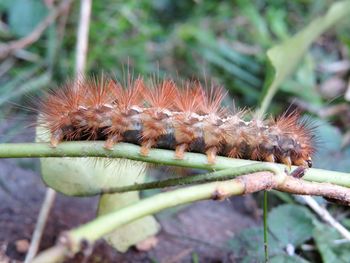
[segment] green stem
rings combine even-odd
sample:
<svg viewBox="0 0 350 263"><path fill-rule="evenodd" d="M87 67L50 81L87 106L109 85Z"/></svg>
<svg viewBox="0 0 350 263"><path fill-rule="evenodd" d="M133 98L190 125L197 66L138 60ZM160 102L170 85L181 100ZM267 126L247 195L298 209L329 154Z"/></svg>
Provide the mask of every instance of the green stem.
<svg viewBox="0 0 350 263"><path fill-rule="evenodd" d="M163 193L147 198L111 213L103 215L84 225L63 234L60 238L57 246L49 249L40 254L33 261L34 263L43 262L58 262L62 261L63 257L71 252L76 253L81 247L82 241L93 242L119 227L134 221L145 216L159 212L167 208L190 203L196 201L208 199L221 200L230 196L242 194L253 191L260 191L283 183L286 175L278 166L268 163L259 164L220 171L202 175L194 176L195 180L203 182L214 177L218 180L228 178L246 173L253 173L267 171L267 173L256 174L260 180L245 176L240 179L218 182L213 182L179 189ZM189 183L194 180L186 182Z"/></svg>
<svg viewBox="0 0 350 263"><path fill-rule="evenodd" d="M129 185L125 186L105 188L100 191L93 193L88 193L97 195L102 194L120 193L132 191L147 190L147 189L162 188L176 186L180 186L184 185L205 183L209 182L218 181L223 181L232 179L238 176L243 175L265 171L271 172L276 175L282 174L283 172L279 167L273 164L267 163L259 163L255 164L247 165L235 168L226 169L219 171L191 176L173 178L159 181L155 181L146 183Z"/></svg>
<svg viewBox="0 0 350 263"><path fill-rule="evenodd" d="M215 182L183 188L159 194L142 200L136 203L111 213L101 216L86 224L65 233L60 237L58 245L43 252L34 259L32 263L45 262L61 262L63 256L71 252L76 253L81 248L81 242L86 241L91 243L111 232L117 228L145 216L156 213L168 208L207 199L211 199L219 197L226 198L233 195L243 194L246 191L244 181L234 180L235 181ZM269 183L262 184L258 190L264 189L269 186Z"/></svg>
<svg viewBox="0 0 350 263"><path fill-rule="evenodd" d="M100 217L96 220L69 232L69 235L72 240L79 240L83 237L87 240L92 242L96 240L120 226L150 214L154 214L164 209L176 206L181 204L185 204L200 200L211 199L219 187L221 193L225 193L225 197L232 195L242 194L244 191L244 184L237 182L228 182L217 182L193 186L159 194L155 196L142 200L135 204L109 214Z"/></svg>
<svg viewBox="0 0 350 263"><path fill-rule="evenodd" d="M118 143L112 151L103 148L104 142L100 141L88 142L90 141L81 141L79 142L66 142L62 143L56 148L51 148L48 143L28 143L6 144L0 144L0 158L27 158L38 157L42 158L47 157L96 157L119 158L125 158L140 161L172 166L178 166L192 168L196 168L208 170L219 170L257 163L263 163L255 161L222 157L217 157L216 163L213 165L208 164L206 156L202 154L192 153L186 153L183 160L174 159L174 152L169 150L155 149L151 150L147 157L139 155L140 147L136 145L124 143ZM303 179L308 181L333 183L333 184L350 187L350 177L348 173L343 173L312 168L314 169L308 169ZM281 164L275 164L284 168L285 166Z"/></svg>
<svg viewBox="0 0 350 263"><path fill-rule="evenodd" d="M263 210L263 216L264 234L264 247L265 263L267 263L269 260L268 247L268 224L267 220L268 208L268 192L264 190Z"/></svg>
<svg viewBox="0 0 350 263"><path fill-rule="evenodd" d="M211 194L205 193L198 192L199 187L192 187L191 193L181 201L178 197L179 195L183 198L183 193L176 195L176 191L158 195L157 198L152 198L139 207L139 203L135 204L136 208L124 211L120 214L113 216L113 222L103 217L99 218L103 221L92 222L87 225L81 227L66 234L67 241L75 250L79 249L79 245L83 239L92 242L113 230L115 228L103 227L100 232L101 225L110 225L114 223L117 217L120 221L120 225L118 223L113 227L117 227L141 217L136 211L142 213L142 209L147 209L143 212L146 214L154 213L166 208L195 201L192 198L199 200L210 198L216 198L220 199L231 195L243 193L246 186L244 182L239 181L227 191L228 184L232 184L232 180L220 186L218 182L212 183L211 188L203 188L206 189L211 189ZM175 178L161 181L115 188L104 189L102 193L122 192L143 189L155 188L196 183L202 183L210 181L219 181L228 180L240 175L265 171L275 174L277 181L281 181L285 175L282 169L274 164L266 163L259 163L250 165L218 171L210 173L197 175L189 177ZM63 249L63 246L51 248L33 262L44 262L48 259L53 260L57 257L57 261L62 261L62 255L67 254L67 249ZM126 215L134 217L122 220ZM160 200L165 202L162 207ZM194 197L192 192L197 192ZM146 205L152 203L152 207Z"/></svg>

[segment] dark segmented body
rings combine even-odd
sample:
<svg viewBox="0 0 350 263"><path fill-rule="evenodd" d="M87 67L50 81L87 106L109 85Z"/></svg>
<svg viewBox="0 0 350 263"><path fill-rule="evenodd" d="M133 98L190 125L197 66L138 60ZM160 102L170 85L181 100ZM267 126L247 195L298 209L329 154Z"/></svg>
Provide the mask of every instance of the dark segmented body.
<svg viewBox="0 0 350 263"><path fill-rule="evenodd" d="M220 142L218 152L219 155L249 159L260 160L267 160L268 156L275 156L273 161L280 162L284 162L284 158L291 158L291 164L302 165L309 160L298 160L302 157L298 154L302 149L300 143L287 131L279 131L277 134L274 126L269 126L263 123L257 125L254 121L245 122L241 120L238 123L229 125L229 117L225 119L219 119L211 124L217 127L224 135ZM79 110L71 114L70 119L71 124L60 128L63 136L60 140L107 140L111 129L109 123L111 123L110 115L112 110L107 107L102 111L95 111L96 116L103 115L101 118L89 119L86 115L86 111ZM131 127L135 128L127 130L122 133L120 141L141 145L142 141L143 123L144 113L134 113L130 116L126 115L126 119L133 119ZM155 146L158 148L175 150L178 144L175 135L177 127L183 125L172 116L168 116L166 133L158 137ZM207 146L205 142L204 133L212 133L203 129L203 121L208 117L204 115L198 120L198 116L193 117L196 128L196 136L189 145L187 150L200 153L206 153ZM239 149L236 155L229 154L233 147ZM212 134L208 136L216 136L216 134ZM97 131L94 127L98 127ZM175 113L177 115L182 113Z"/></svg>

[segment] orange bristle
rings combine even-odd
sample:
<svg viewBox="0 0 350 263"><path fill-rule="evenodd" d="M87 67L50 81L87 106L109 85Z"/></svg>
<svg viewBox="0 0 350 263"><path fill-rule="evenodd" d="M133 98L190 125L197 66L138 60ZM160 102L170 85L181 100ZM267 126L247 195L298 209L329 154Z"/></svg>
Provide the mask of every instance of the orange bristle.
<svg viewBox="0 0 350 263"><path fill-rule="evenodd" d="M113 82L110 78L106 77L101 77L99 81L95 78L85 78L77 80L80 91L85 90L85 95L82 99L82 103L84 103L86 107L92 107L97 108L104 105L108 104L112 104L115 99L112 92L113 86Z"/></svg>
<svg viewBox="0 0 350 263"><path fill-rule="evenodd" d="M185 81L183 89L178 89L176 95L174 102L175 108L177 111L190 113L190 112L194 113L198 112L201 108L204 102L203 92L202 87L198 85L194 85L194 83L192 82L186 82Z"/></svg>
<svg viewBox="0 0 350 263"><path fill-rule="evenodd" d="M97 139L100 129L108 125L108 123L105 123L105 119L110 119L112 112L112 105L114 101L114 97L112 91L113 88L111 79L107 77L103 77L99 80L92 78L80 78L77 82L75 86L82 94L86 94L81 99L80 105L78 111L75 113L73 125L77 128L77 134L86 136L87 140L93 140Z"/></svg>
<svg viewBox="0 0 350 263"><path fill-rule="evenodd" d="M115 101L115 105L117 106L118 110L125 112L129 111L131 107L136 105L139 106L144 106L141 104L142 98L142 93L143 95L145 89L145 85L143 80L140 76L133 81L134 80L128 80L127 86L123 86L120 82L115 81L111 81L110 84L112 86L113 94Z"/></svg>
<svg viewBox="0 0 350 263"><path fill-rule="evenodd" d="M222 101L227 94L228 93L222 89L224 88L221 87L212 85L211 87L205 89L202 86L198 81L197 85L200 87L198 88L201 92L201 96L199 100L200 105L200 109L203 114L219 114L219 115L224 112L224 110L221 105Z"/></svg>
<svg viewBox="0 0 350 263"><path fill-rule="evenodd" d="M295 163L299 165L310 166L309 159L314 153L314 147L313 134L312 129L308 128L306 124L300 120L300 114L297 112L293 112L288 114L284 114L275 120L270 121L270 133L274 136L278 136L281 146L277 158L282 162L290 166L290 163ZM292 158L294 160L289 161L288 157Z"/></svg>
<svg viewBox="0 0 350 263"><path fill-rule="evenodd" d="M150 148L154 146L157 140L160 136L165 135L168 123L169 117L167 113L173 106L176 89L175 83L170 80L165 80L158 83L154 83L151 87L146 88L143 94L143 97L148 107L141 116L143 125L143 128L141 136L141 155L148 155Z"/></svg>
<svg viewBox="0 0 350 263"><path fill-rule="evenodd" d="M171 80L165 80L158 83L154 83L153 85L149 87L144 90L143 97L148 106L152 108L166 109L170 109L173 107L175 95L176 93L176 87L175 83Z"/></svg>
<svg viewBox="0 0 350 263"><path fill-rule="evenodd" d="M66 84L63 88L56 90L52 90L48 93L44 99L39 102L40 108L41 118L39 119L40 123L50 131L52 135L51 138L51 144L54 148L64 137L63 130L71 127L73 122L71 117L72 113L76 112L81 104L82 97L80 94L80 90L83 88L75 81L71 81ZM66 134L68 138L74 139L76 132L71 130Z"/></svg>
<svg viewBox="0 0 350 263"><path fill-rule="evenodd" d="M133 125L139 121L132 118L137 113L133 107L137 108L142 107L142 94L145 89L144 80L140 77L136 78L138 79L133 80L128 77L127 87L123 86L120 82L112 81L109 83L111 87L112 93L114 97L114 101L111 118L109 119L110 125L104 130L104 134L107 138L105 145L105 148L112 149L115 144L123 140L123 134L127 131L132 129Z"/></svg>
<svg viewBox="0 0 350 263"><path fill-rule="evenodd" d="M206 148L206 153L208 157L208 162L214 164L217 153L221 150L224 139L223 131L220 124L221 122L220 118L223 114L224 110L221 105L221 103L225 95L226 95L220 87L216 87L212 85L210 88L204 89L198 81L197 85L201 88L198 88L202 91L200 101L199 99L200 110L200 114L207 117L203 120L203 137Z"/></svg>

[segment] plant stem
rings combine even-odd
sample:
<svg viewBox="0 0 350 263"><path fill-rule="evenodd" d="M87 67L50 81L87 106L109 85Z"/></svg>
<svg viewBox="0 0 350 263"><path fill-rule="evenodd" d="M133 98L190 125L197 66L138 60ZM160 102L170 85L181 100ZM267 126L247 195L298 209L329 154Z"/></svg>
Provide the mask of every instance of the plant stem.
<svg viewBox="0 0 350 263"><path fill-rule="evenodd" d="M268 247L268 224L267 220L268 208L268 192L266 191L264 191L263 208L263 216L264 234L264 247L265 263L267 263L269 260Z"/></svg>
<svg viewBox="0 0 350 263"><path fill-rule="evenodd" d="M38 256L33 259L32 263L46 263L50 262L52 263L59 262L63 262L66 256L68 256L69 252L69 251L66 246L60 245L58 245L45 250L45 252L41 252Z"/></svg>
<svg viewBox="0 0 350 263"><path fill-rule="evenodd" d="M183 160L174 159L174 152L170 150L152 149L147 157L139 155L140 147L136 145L125 143L118 143L112 151L103 148L104 141L80 141L78 142L64 142L54 149L47 143L27 143L5 144L0 144L0 158L27 158L38 157L42 158L47 157L96 157L119 158L125 158L133 160L172 166L177 166L202 169L207 170L220 170L262 162L241 159L237 159L222 157L217 157L216 163L212 165L208 164L206 156L202 154L192 153L186 153ZM311 168L307 170L303 179L309 181L330 183L343 186L350 187L350 174ZM284 168L285 166L281 164L275 164Z"/></svg>
<svg viewBox="0 0 350 263"><path fill-rule="evenodd" d="M58 262L62 260L62 254L69 254L69 252L78 252L82 241L93 242L123 225L148 215L156 213L164 209L201 200L216 198L226 198L232 195L237 195L245 193L245 182L241 180L231 180L233 181L217 182L193 186L159 194L143 200L114 212L101 216L86 224L63 234L60 238L57 246L49 249L40 254L33 261L33 263L44 262ZM263 189L269 185L262 184L259 186ZM271 173L266 173L266 177L271 177ZM269 179L266 184L270 184ZM55 257L58 260L54 261Z"/></svg>
<svg viewBox="0 0 350 263"><path fill-rule="evenodd" d="M81 0L80 15L78 31L77 37L76 52L76 66L75 64L76 77L79 77L79 74L84 74L85 72L86 61L86 57L88 49L88 41L90 21L92 4L92 0Z"/></svg>
<svg viewBox="0 0 350 263"><path fill-rule="evenodd" d="M196 175L183 177L179 177L163 180L150 182L146 183L129 185L125 186L105 188L100 191L94 192L96 193L89 192L90 195L108 194L115 193L119 193L159 188L164 188L174 186L180 186L192 184L197 184L216 181L223 181L232 179L238 176L248 174L260 172L265 171L271 172L276 175L282 174L284 172L279 167L274 164L266 163L259 163L255 164L247 165L235 168L226 169L214 172Z"/></svg>
<svg viewBox="0 0 350 263"><path fill-rule="evenodd" d="M233 195L246 194L252 193L263 190L269 190L273 189L297 194L320 195L331 198L339 199L350 203L350 193L349 189L345 187L322 183L310 182L288 176L284 173L276 174L269 172L259 172L252 174L244 175L230 181L214 182L183 188L159 194L133 204L111 213L101 216L94 220L78 228L65 233L60 238L57 247L44 252L37 257L33 262L49 262L53 261L54 256L61 260L60 254L76 253L80 249L82 244L86 244L86 242L93 242L107 234L113 231L117 228L147 215L153 214L165 209L179 205L201 200L208 199L221 200Z"/></svg>
<svg viewBox="0 0 350 263"><path fill-rule="evenodd" d="M27 253L24 263L30 263L33 259L37 253L45 226L56 196L56 191L50 188L47 188L45 198L39 214L37 222L32 236L30 246Z"/></svg>
<svg viewBox="0 0 350 263"><path fill-rule="evenodd" d="M108 214L99 218L100 220L91 222L70 232L69 235L72 240L79 240L82 235L87 241L94 241L113 230L118 226L120 226L147 215L156 213L166 208L177 206L177 205L190 203L201 200L210 199L220 193L220 198L229 197L227 196L242 194L244 191L244 186L242 182L217 182L189 187L159 194L150 198L144 199L137 203L117 211L117 212ZM119 214L118 218L116 218L116 214Z"/></svg>

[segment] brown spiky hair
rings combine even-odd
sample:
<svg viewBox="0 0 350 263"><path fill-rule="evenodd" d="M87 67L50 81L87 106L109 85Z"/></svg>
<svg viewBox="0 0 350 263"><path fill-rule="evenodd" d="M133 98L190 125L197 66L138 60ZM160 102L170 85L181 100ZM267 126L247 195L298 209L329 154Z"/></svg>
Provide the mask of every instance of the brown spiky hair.
<svg viewBox="0 0 350 263"><path fill-rule="evenodd" d="M63 139L64 135L62 131L65 130L66 135L71 134L67 137L74 136L74 131L70 129L72 123L71 114L77 111L81 105L82 97L80 91L82 90L82 86L80 82L74 81L68 81L64 86L57 89L49 90L45 97L39 101L39 111L40 115L39 122L46 128L50 131L51 135L51 144L55 146Z"/></svg>
<svg viewBox="0 0 350 263"><path fill-rule="evenodd" d="M137 77L136 79L128 78L128 80L126 86L121 83L121 82L114 80L110 80L110 84L113 92L114 100L115 104L118 109L125 112L129 111L132 106L139 105L142 103L142 99L143 99L142 95L145 91L145 85L144 81L142 77Z"/></svg>
<svg viewBox="0 0 350 263"><path fill-rule="evenodd" d="M317 142L317 138L315 136L315 125L310 122L312 121L300 118L300 112L296 111L291 112L283 114L270 124L272 128L276 128L280 138L278 139L283 140L278 144L280 145L279 152L279 156L281 161L286 156L294 160L294 163L298 165L306 165L311 166L311 158L315 152L315 146ZM293 161L287 160L284 162L290 162L291 165Z"/></svg>
<svg viewBox="0 0 350 263"><path fill-rule="evenodd" d="M200 92L199 96L197 96L199 107L200 105L199 111L200 109L201 114L206 115L213 114L222 115L225 111L226 110L222 108L222 102L226 95L227 95L227 91L224 90L223 87L212 84L211 86L207 87L203 87L201 83L197 81L193 84L196 85L199 92Z"/></svg>
<svg viewBox="0 0 350 263"><path fill-rule="evenodd" d="M200 110L202 106L203 102L203 91L201 86L199 85L195 85L195 83L190 81L184 81L182 87L178 88L177 91L176 96L174 102L175 110L182 112L193 113L198 113Z"/></svg>
<svg viewBox="0 0 350 263"><path fill-rule="evenodd" d="M151 85L150 85L144 90L143 94L143 98L145 101L147 106L152 108L167 109L172 109L174 104L174 101L177 89L174 81L172 80L164 80L162 81L152 81Z"/></svg>

